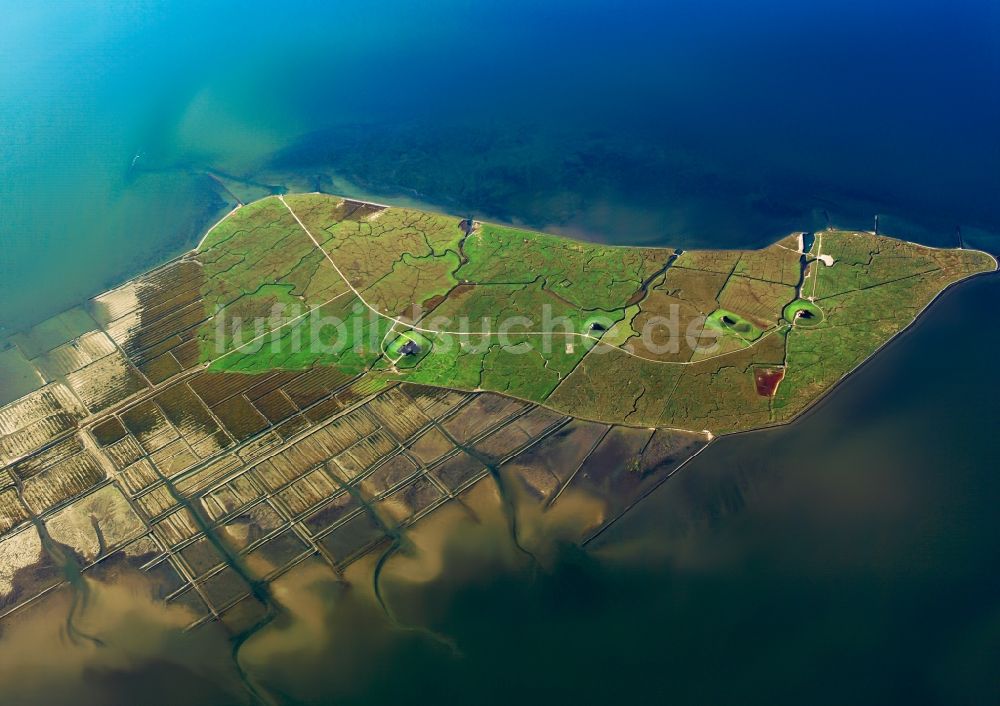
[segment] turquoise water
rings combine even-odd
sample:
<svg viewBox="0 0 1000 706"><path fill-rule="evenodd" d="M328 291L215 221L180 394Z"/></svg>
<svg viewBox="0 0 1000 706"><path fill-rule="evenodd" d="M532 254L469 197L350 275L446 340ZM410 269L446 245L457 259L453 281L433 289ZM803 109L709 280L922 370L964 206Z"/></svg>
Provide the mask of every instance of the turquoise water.
<svg viewBox="0 0 1000 706"><path fill-rule="evenodd" d="M0 324L9 329L38 320L191 246L203 230L234 203L278 189L316 188L433 204L439 208L611 241L711 245L761 244L794 229L835 223L870 228L875 213L883 214L882 229L930 242L953 243L959 224L967 242L993 248L1000 223L992 198L1000 186L995 163L1000 156L997 15L995 4L968 0L944 8L928 3L750 5L729 1L704 9L700 3L521 2L341 3L95 3L70 0L46 7L5 2L0 39ZM235 176L247 182L229 192L210 176Z"/></svg>

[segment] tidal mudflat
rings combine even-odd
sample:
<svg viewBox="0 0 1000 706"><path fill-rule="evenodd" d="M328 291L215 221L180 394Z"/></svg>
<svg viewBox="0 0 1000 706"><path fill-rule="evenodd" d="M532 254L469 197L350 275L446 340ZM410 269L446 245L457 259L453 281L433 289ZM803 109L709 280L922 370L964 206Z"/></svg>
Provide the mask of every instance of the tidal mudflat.
<svg viewBox="0 0 1000 706"><path fill-rule="evenodd" d="M212 683L191 682L194 697L236 702L278 702L352 689L347 670L301 679L299 660L320 660L346 635L357 641L359 624L340 633L330 627L360 621L373 629L358 650L407 649L399 634L411 634L418 649L452 660L459 648L428 612L426 588L470 580L477 550L490 569L543 571L559 563L567 547L585 547L708 446L718 433L781 422L782 398L793 416L906 326L944 287L996 264L977 251L931 249L867 233L824 231L810 241L794 236L757 251L682 251L658 248L610 248L457 218L319 195L273 198L244 207L216 227L193 252L8 339L11 399L0 408L0 625L5 643L32 633L40 642L56 636L66 653L65 684L94 669L103 675L163 663ZM555 333L559 345L538 355L541 366L518 365L513 349L530 341L491 342L478 352L443 345L448 331L428 326L426 314L452 309L480 314L511 303L520 315L540 301L555 302L573 327ZM311 322L302 314L255 338L277 334L271 345L249 349L248 332L216 325L235 309L243 322L290 299L307 313L340 299L357 304L343 309L355 337L338 357L321 346L290 347L290 333ZM721 341L722 351L700 358L698 348L657 354L639 348L637 327L674 303ZM813 360L826 332L844 355ZM678 370L666 383L670 396L645 387L662 370ZM125 626L139 620L152 637L139 639ZM876 317L857 317L873 300L881 304ZM636 396L622 392L632 380L645 386ZM129 688L108 677L102 689ZM601 346L613 354L590 362Z"/></svg>

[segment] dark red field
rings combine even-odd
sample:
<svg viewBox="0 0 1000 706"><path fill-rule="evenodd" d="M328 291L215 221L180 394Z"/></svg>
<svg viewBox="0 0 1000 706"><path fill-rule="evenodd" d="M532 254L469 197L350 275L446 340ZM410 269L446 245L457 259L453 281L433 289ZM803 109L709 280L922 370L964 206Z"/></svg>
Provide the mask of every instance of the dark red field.
<svg viewBox="0 0 1000 706"><path fill-rule="evenodd" d="M785 373L784 368L757 368L754 372L754 376L755 384L758 395L768 397L774 396L779 383L783 378Z"/></svg>

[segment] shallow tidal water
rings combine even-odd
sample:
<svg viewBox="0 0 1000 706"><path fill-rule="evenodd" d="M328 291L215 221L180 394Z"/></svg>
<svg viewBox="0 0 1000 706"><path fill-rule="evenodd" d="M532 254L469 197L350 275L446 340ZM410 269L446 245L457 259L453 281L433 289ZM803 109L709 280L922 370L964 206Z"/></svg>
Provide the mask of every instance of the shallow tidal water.
<svg viewBox="0 0 1000 706"><path fill-rule="evenodd" d="M237 10L226 4L143 0L125 5L66 0L46 6L3 3L0 47L0 325L12 330L42 319L194 245L204 230L235 203L281 189L320 189L398 203L419 202L453 213L520 223L610 242L728 247L769 243L790 232L833 224L870 229L878 212L883 231L934 244L954 244L958 225L967 243L997 250L1000 140L1000 58L997 7L989 1L851 3L724 2L614 3L605 0L487 3L442 0L426 3L242 3Z"/></svg>
<svg viewBox="0 0 1000 706"><path fill-rule="evenodd" d="M535 4L408 3L218 7L140 3L105 10L70 1L48 9L6 7L0 35L0 323L9 330L36 321L189 247L231 204L280 189L320 189L542 227L596 240L717 247L762 244L792 230L837 225L868 228L878 212L882 231L934 244L965 243L998 252L1000 16L991 3L966 1L945 8L924 3L699 5ZM1000 659L1000 482L995 471L998 382L993 370L1000 334L990 322L1000 296L1000 277L989 275L961 285L934 304L919 323L792 427L720 440L584 550L569 541L594 510L582 497L574 514L526 521L534 560L515 549L493 500L482 497L476 521L451 513L414 532L412 553L389 560L380 580L389 615L373 596L370 562L353 567L346 583L308 563L276 587L290 612L234 651L221 633L180 633L182 619L149 603L142 586L94 587L74 626L101 642L67 635L68 596L55 595L0 636L0 703L250 703L252 694L279 703L473 702L478 703L664 703L975 704L1000 702L994 667Z"/></svg>
<svg viewBox="0 0 1000 706"><path fill-rule="evenodd" d="M377 552L351 565L341 578L316 561L301 564L272 585L282 615L237 646L214 624L186 634L183 610L152 603L138 578L107 585L92 583L75 606L67 592L52 594L6 623L0 639L0 703L295 704L465 703L598 704L628 700L657 703L992 704L1000 694L994 672L1000 643L1000 524L996 512L1000 483L994 470L997 380L977 374L989 366L1000 334L989 330L971 347L967 335L1000 295L1000 279L995 274L964 283L934 304L923 319L794 425L720 439L584 549L574 541L603 516L603 506L584 495L565 497L547 513L517 499L518 545L514 545L500 497L487 481L462 503L453 503L407 530L402 547L381 563Z"/></svg>

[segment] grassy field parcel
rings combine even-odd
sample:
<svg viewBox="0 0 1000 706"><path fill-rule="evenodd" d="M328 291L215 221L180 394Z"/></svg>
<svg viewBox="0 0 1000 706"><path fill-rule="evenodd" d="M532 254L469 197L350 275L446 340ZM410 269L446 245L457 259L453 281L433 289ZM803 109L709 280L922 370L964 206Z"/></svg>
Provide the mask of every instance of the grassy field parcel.
<svg viewBox="0 0 1000 706"><path fill-rule="evenodd" d="M975 251L934 249L867 233L828 230L818 234L809 253L801 253L797 235L755 251L677 251L667 248L611 247L410 209L384 207L318 194L268 198L242 207L210 232L195 255L204 272L203 303L210 318L199 329L201 358L211 369L253 373L330 366L349 374L367 371L381 380L403 380L466 390L491 390L545 404L565 413L601 421L722 432L765 426L790 419L912 321L937 294L952 283L997 266L991 256ZM761 370L781 385L761 384Z"/></svg>

